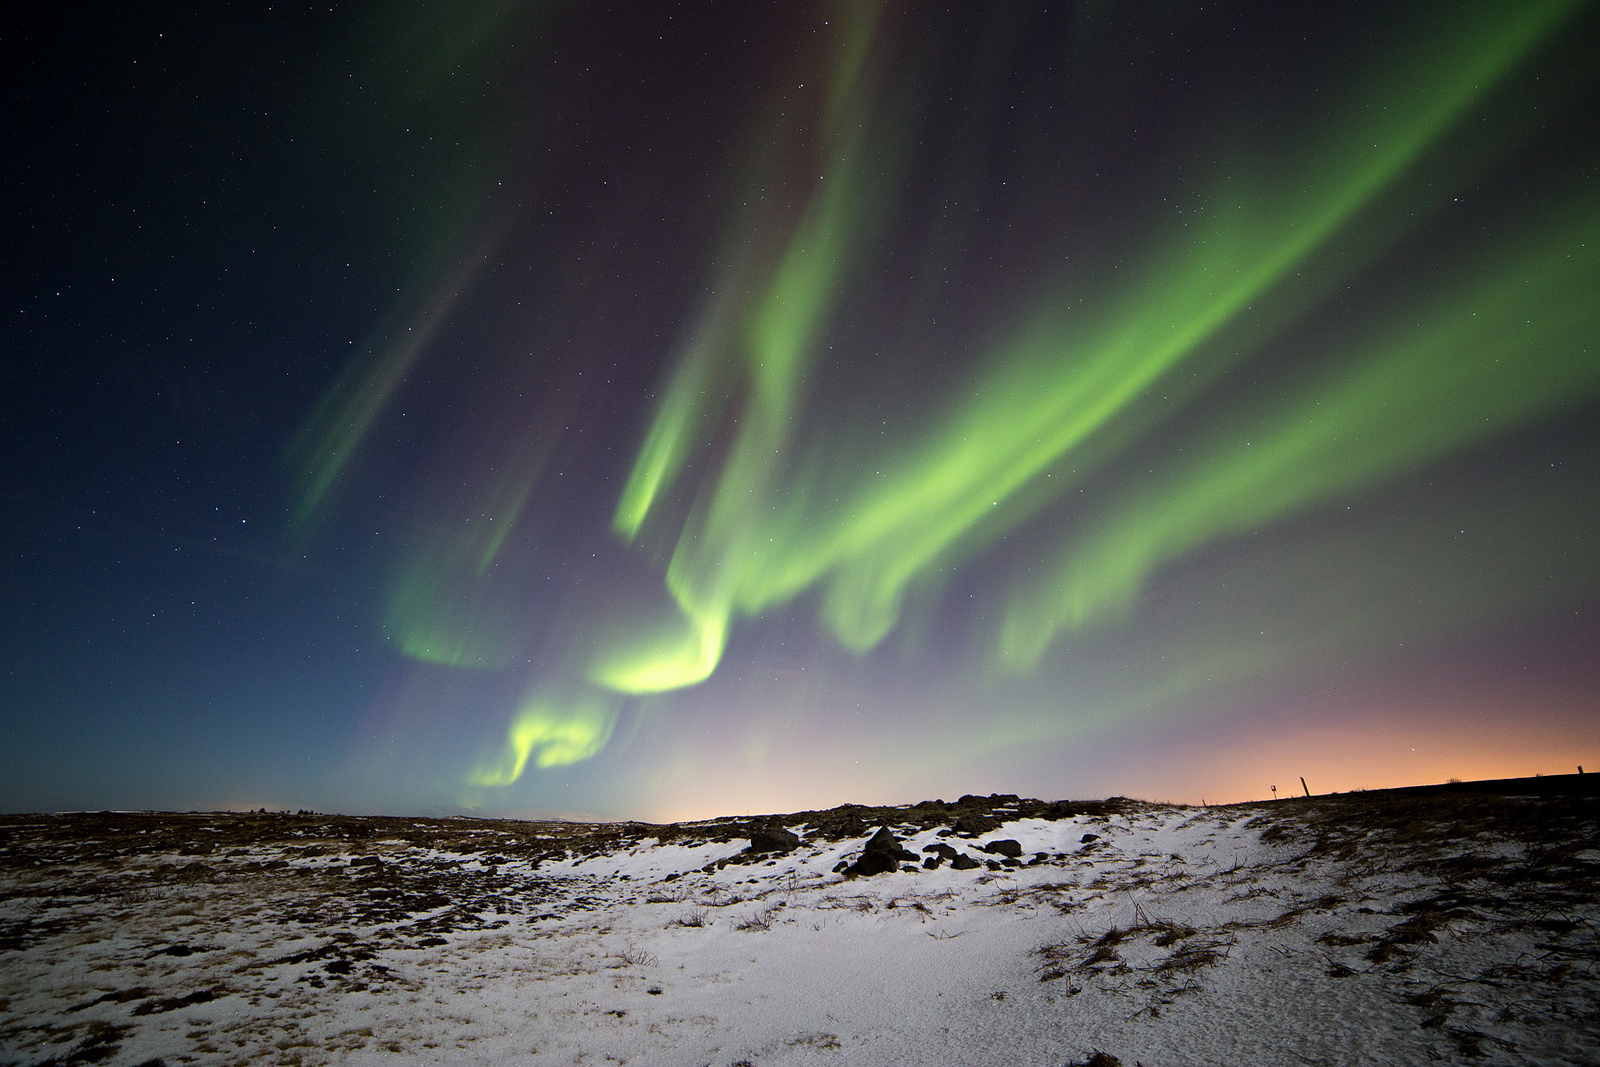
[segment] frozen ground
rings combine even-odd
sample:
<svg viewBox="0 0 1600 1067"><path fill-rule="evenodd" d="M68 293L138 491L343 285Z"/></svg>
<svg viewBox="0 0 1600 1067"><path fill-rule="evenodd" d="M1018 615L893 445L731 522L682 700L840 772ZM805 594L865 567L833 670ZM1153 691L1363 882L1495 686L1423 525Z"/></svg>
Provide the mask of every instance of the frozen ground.
<svg viewBox="0 0 1600 1067"><path fill-rule="evenodd" d="M276 815L91 814L0 817L0 1064L403 1064L892 1065L1243 1064L1600 1063L1600 923L1598 805L1592 797L1520 797L1447 791L1352 794L1247 806L1191 808L1123 801L1047 804L1004 796L663 827ZM852 877L836 869L870 852L893 871ZM903 853L866 846L879 827L889 826Z"/></svg>

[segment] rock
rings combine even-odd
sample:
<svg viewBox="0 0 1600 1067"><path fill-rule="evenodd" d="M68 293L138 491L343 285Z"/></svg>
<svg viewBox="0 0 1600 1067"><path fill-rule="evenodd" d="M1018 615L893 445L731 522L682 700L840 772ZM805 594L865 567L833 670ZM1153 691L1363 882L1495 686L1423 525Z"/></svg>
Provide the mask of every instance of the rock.
<svg viewBox="0 0 1600 1067"><path fill-rule="evenodd" d="M1022 853L1022 847L1019 842L1013 839L997 839L982 846L984 852L1017 859Z"/></svg>
<svg viewBox="0 0 1600 1067"><path fill-rule="evenodd" d="M869 850L863 853L860 859L843 871L847 877L869 876L898 870L899 864L899 857L885 852Z"/></svg>
<svg viewBox="0 0 1600 1067"><path fill-rule="evenodd" d="M868 841L865 846L867 851L893 852L897 853L903 850L900 843L888 826L882 826Z"/></svg>
<svg viewBox="0 0 1600 1067"><path fill-rule="evenodd" d="M958 834L970 835L974 836L992 831L998 828L1000 822L987 816L967 814L957 818L952 826Z"/></svg>
<svg viewBox="0 0 1600 1067"><path fill-rule="evenodd" d="M883 826L868 841L860 859L844 871L847 877L868 876L897 870L901 861L917 862L922 858L904 848L888 826Z"/></svg>
<svg viewBox="0 0 1600 1067"><path fill-rule="evenodd" d="M788 853L800 845L800 838L791 832L780 828L772 829L753 828L750 833L750 844L746 851L753 854L780 853Z"/></svg>
<svg viewBox="0 0 1600 1067"><path fill-rule="evenodd" d="M932 853L944 860L953 861L961 854L956 850L942 841L923 847L924 852Z"/></svg>
<svg viewBox="0 0 1600 1067"><path fill-rule="evenodd" d="M936 854L927 856L924 860L922 865L924 869L931 870L939 869L943 862L943 857Z"/></svg>
<svg viewBox="0 0 1600 1067"><path fill-rule="evenodd" d="M968 855L961 854L951 861L952 868L958 870L965 870L976 869L982 865L977 860Z"/></svg>
<svg viewBox="0 0 1600 1067"><path fill-rule="evenodd" d="M1100 840L1098 835L1090 833L1085 833L1080 839L1080 843L1087 844Z"/></svg>

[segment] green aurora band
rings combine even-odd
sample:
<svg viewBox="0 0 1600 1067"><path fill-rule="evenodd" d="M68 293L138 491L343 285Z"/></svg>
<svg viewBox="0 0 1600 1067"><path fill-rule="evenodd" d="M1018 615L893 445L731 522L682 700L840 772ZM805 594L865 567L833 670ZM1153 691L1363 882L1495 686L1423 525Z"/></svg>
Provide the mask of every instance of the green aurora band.
<svg viewBox="0 0 1600 1067"><path fill-rule="evenodd" d="M1410 307L1369 346L1365 359L1339 369L1337 380L1309 388L1298 401L1265 419L1243 420L1186 453L1191 459L1116 507L1090 538L1066 551L1048 576L1014 592L999 642L1000 657L1010 668L1033 668L1057 631L1081 629L1101 617L1126 612L1150 574L1163 564L1226 536L1239 535L1343 493L1376 483L1535 417L1586 402L1600 385L1594 294L1600 291L1600 202L1592 199L1517 254L1506 254L1486 277L1455 283L1423 307Z"/></svg>
<svg viewBox="0 0 1600 1067"><path fill-rule="evenodd" d="M1216 162L1193 215L1128 251L1114 276L1039 278L1030 298L1000 312L974 376L922 423L901 424L886 444L815 432L814 383L830 369L828 352L860 281L889 266L872 258L908 178L914 91L888 78L893 17L873 3L830 7L837 28L806 139L789 113L756 131L751 197L729 226L711 293L683 340L612 517L612 531L643 553L667 557L659 617L575 621L577 678L538 681L513 714L503 751L468 775L471 788L507 787L527 771L590 760L612 740L624 695L662 693L702 683L718 668L734 625L815 592L826 631L855 653L874 649L901 623L908 594L935 589L956 566L1068 498L1087 475L1181 405L1152 403L1157 393L1180 399L1270 346L1450 202L1450 194L1416 180L1509 74L1583 4L1576 0L1441 8L1361 82L1375 90L1353 93L1267 151L1222 141L1204 154ZM1226 539L1314 509L1589 398L1600 385L1595 303L1600 204L1572 195L1516 243L1476 249L1393 318L1371 324L1279 410L1217 425L1097 513L1045 531L1044 567L1013 588L991 633L990 661L1000 674L1034 671L1062 635L1116 622L1160 569ZM508 538L530 515L555 445L528 432L477 493L472 522L426 528L390 581L384 624L410 659L456 667L507 668L525 644ZM487 235L446 275L397 343L340 382L312 417L287 459L299 488L290 525L303 538L460 299L497 235ZM1163 683L1152 707L1221 658L1244 662L1230 644ZM1467 167L1490 167L1503 144L1472 144ZM1457 159L1445 180L1469 186Z"/></svg>
<svg viewBox="0 0 1600 1067"><path fill-rule="evenodd" d="M469 777L468 785L482 787L504 786L518 781L530 760L537 768L547 768L580 762L596 755L610 739L617 720L616 700L593 694L576 700L562 700L538 693L528 699L513 719L506 748L499 758L482 766Z"/></svg>
<svg viewBox="0 0 1600 1067"><path fill-rule="evenodd" d="M704 399L707 382L732 348L750 387L736 439L714 492L684 530L667 571L667 585L683 615L598 655L589 674L598 685L632 694L678 689L705 680L720 661L733 612L746 609L750 568L727 564L761 556L765 529L751 502L782 494L781 469L803 401L803 378L873 216L887 214L879 200L882 171L894 169L894 149L864 144L872 86L864 55L878 20L859 17L843 37L827 99L824 159L839 161L821 178L773 270L767 290L745 318L725 301L712 306L672 383L622 495L613 525L627 539L636 536L657 498L696 447L690 432L709 420ZM738 287L738 276L725 279L724 292Z"/></svg>
<svg viewBox="0 0 1600 1067"><path fill-rule="evenodd" d="M1320 274L1322 293L1396 237L1393 218L1379 235L1361 219L1500 78L1576 6L1568 2L1494 9L1495 18L1458 19L1429 36L1431 61L1408 51L1371 82L1387 87L1383 101L1358 100L1298 157L1308 168L1305 181L1287 197L1218 180L1211 215L1205 231L1171 247L1088 324L1071 321L1069 292L1048 301L993 359L988 377L915 450L860 465L875 472L869 481L841 487L818 457L783 455L804 403L799 381L846 275L815 264L806 249L842 257L845 182L833 183L801 224L782 268L774 272L746 340L755 368L739 431L707 505L696 509L681 532L666 577L682 618L602 653L590 675L597 683L629 694L694 685L714 670L735 614L756 615L822 583L824 618L837 639L854 650L871 649L896 626L907 588L1069 488L1061 461L1108 431L1148 392L1246 310L1277 297L1279 324L1287 324L1316 295L1275 293L1291 276ZM1523 278L1510 271L1437 307L1427 337L1388 347L1361 380L1328 400L1336 411L1297 411L1272 429L1278 453L1229 478L1258 505L1251 521L1261 521L1362 484L1548 409L1571 389L1589 382L1592 359L1538 345L1566 343L1587 326L1588 308L1525 337L1507 338L1540 385L1507 391L1492 366L1500 351L1474 333L1465 305L1475 300L1511 316L1522 309L1509 293ZM1062 617L1081 624L1105 602L1124 602L1157 565L1238 528L1223 519L1212 475L1195 472L1180 504L1160 516L1127 521L1185 530L1129 537L1122 525L1086 558L1075 553L1052 594L1014 602L1000 643L1011 666L1032 665L1048 644ZM696 348L669 388L617 511L616 529L633 537L687 454L704 445L688 438L705 420L696 406L707 371ZM1368 445L1335 473L1307 480L1339 418L1349 434L1404 421L1409 432ZM1593 292L1591 275L1551 252L1525 265L1568 293ZM1314 261L1339 239L1345 273ZM1435 417L1409 421L1413 407L1446 404ZM1368 407L1394 389L1411 399ZM778 481L785 458L800 475ZM1103 575L1082 576L1104 563L1116 564Z"/></svg>

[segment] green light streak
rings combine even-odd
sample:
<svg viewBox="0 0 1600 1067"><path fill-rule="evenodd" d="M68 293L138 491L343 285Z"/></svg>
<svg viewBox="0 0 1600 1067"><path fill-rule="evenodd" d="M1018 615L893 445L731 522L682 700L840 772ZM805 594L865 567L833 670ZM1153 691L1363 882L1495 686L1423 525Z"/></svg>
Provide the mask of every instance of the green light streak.
<svg viewBox="0 0 1600 1067"><path fill-rule="evenodd" d="M825 157L842 161L814 192L743 338L738 296L748 285L746 273L755 269L754 234L746 234L746 246L724 278L684 352L621 495L612 528L628 540L634 539L661 491L670 485L700 443L698 432L727 402L727 387L721 380L723 354L740 350L752 393L750 407L768 418L755 434L741 441L736 456L766 455L787 438L785 425L794 415L798 384L811 355L809 349L839 294L840 280L852 254L851 231L862 225L866 211L879 205L865 203L863 121L849 126L848 118L867 109L868 53L883 12L880 3L838 3L832 15L845 26L834 59L823 118L829 147Z"/></svg>
<svg viewBox="0 0 1600 1067"><path fill-rule="evenodd" d="M850 648L870 649L895 625L907 585L997 513L1000 506L1108 424L1217 331L1307 260L1402 173L1460 114L1557 22L1571 5L1546 5L1542 10L1503 12L1499 24L1469 26L1474 38L1435 53L1431 64L1407 56L1408 77L1380 78L1397 99L1392 106L1357 108L1356 123L1318 146L1308 158L1328 161L1295 200L1225 218L1217 211L1210 232L1147 274L1144 284L1126 294L1124 306L1088 337L1070 329L1068 314L1045 312L945 433L878 487L861 492L849 517L816 547L794 546L811 565L745 601L752 611L784 598L830 569L823 613L838 638ZM1243 201L1244 190L1234 188L1211 199ZM1401 90L1425 86L1432 91L1401 95Z"/></svg>
<svg viewBox="0 0 1600 1067"><path fill-rule="evenodd" d="M1550 3L1491 8L1480 17L1451 19L1425 37L1426 51L1398 56L1370 81L1385 88L1382 98L1360 98L1289 158L1299 166L1291 193L1234 179L1215 182L1209 224L1155 255L1146 269L1099 311L1077 311L1068 291L1046 301L998 352L981 384L915 448L855 465L872 476L841 474L816 455L791 456L799 375L832 311L841 277L833 258L846 248L849 182L831 184L811 206L765 292L747 339L752 393L710 499L689 517L667 571L667 585L684 614L684 633L601 655L593 680L631 693L695 684L711 673L735 613L754 615L822 582L824 620L843 645L860 651L873 647L897 624L907 588L1017 519L1016 510L1065 493L1070 482L1052 469L1128 415L1133 405L1244 311L1266 301L1284 321L1399 234L1362 231L1360 217L1487 91L1576 5ZM695 386L710 373L696 357L668 396L617 511L617 529L631 537L694 445L686 439L700 417ZM1341 267L1311 264L1338 238L1347 261ZM1318 277L1292 296L1280 291L1301 272Z"/></svg>
<svg viewBox="0 0 1600 1067"><path fill-rule="evenodd" d="M816 335L837 298L849 251L845 240L854 223L847 199L855 184L843 170L817 194L797 230L750 325L745 341L749 357L750 397L721 479L695 530L687 528L668 568L667 585L683 614L684 625L600 654L590 673L596 683L627 693L657 692L699 683L711 674L722 655L741 572L725 565L730 554L739 554L759 531L749 503L754 495L765 496L778 482L777 462L789 443L801 376ZM650 451L628 486L639 488L639 496L625 495L614 524L625 531L637 528L665 470L681 461L682 439L677 433L693 419L699 394L689 392L700 373L700 360L692 360L693 371L679 379L690 384L669 394L684 399L681 407L664 412L646 445Z"/></svg>
<svg viewBox="0 0 1600 1067"><path fill-rule="evenodd" d="M1594 294L1600 291L1600 202L1591 202L1519 253L1506 256L1492 275L1459 284L1422 306L1408 306L1344 380L1309 390L1290 408L1203 446L1189 463L1126 503L1086 542L1069 551L1051 576L1013 597L1000 638L1000 658L1013 668L1031 668L1059 630L1075 630L1129 610L1140 588L1160 565L1221 538L1237 535L1319 504L1338 494L1377 483L1525 421L1586 402L1600 386L1600 364Z"/></svg>
<svg viewBox="0 0 1600 1067"><path fill-rule="evenodd" d="M691 343L670 385L623 490L613 521L613 529L627 540L634 539L661 490L672 483L691 454L696 424L707 418L712 402L706 399L708 389L716 389L716 401L723 400L716 381L716 356L733 310L725 287L722 296L714 305L695 340Z"/></svg>
<svg viewBox="0 0 1600 1067"><path fill-rule="evenodd" d="M1489 474L1489 488L1456 484L1394 501L1380 510L1338 510L1324 523L1299 525L1293 533L1171 578L1164 587L1161 610L1142 620L1136 634L1102 627L1072 634L1070 655L1040 665L1049 686L1042 702L1037 688L992 675L987 681L1009 695L1015 714L977 720L960 750L968 760L986 751L1024 751L1120 723L1192 716L1197 707L1227 707L1260 699L1259 684L1275 678L1282 692L1317 692L1323 683L1336 688L1352 658L1378 678L1434 640L1521 616L1539 617L1561 604L1577 606L1600 585L1600 556L1592 552L1594 510L1583 475L1570 469ZM1451 515L1450 525L1441 529L1440 513Z"/></svg>
<svg viewBox="0 0 1600 1067"><path fill-rule="evenodd" d="M351 463L363 439L424 348L432 331L426 330L411 337L364 374L334 389L320 404L290 450L289 464L295 468L300 491L290 519L292 528L303 529L313 521L330 490Z"/></svg>
<svg viewBox="0 0 1600 1067"><path fill-rule="evenodd" d="M446 321L485 259L479 246L440 282L424 311L409 325L397 330L400 339L384 348L381 355L368 364L353 366L319 403L295 437L284 458L295 486L296 499L290 514L290 528L303 533L318 517L330 491L351 465L376 421Z"/></svg>
<svg viewBox="0 0 1600 1067"><path fill-rule="evenodd" d="M636 534L658 496L698 444L690 435L707 414L706 389L724 344L732 342L740 353L748 392L736 435L713 493L684 530L667 571L667 585L682 613L681 623L622 640L596 657L589 676L598 684L627 693L659 692L695 684L707 678L720 660L743 572L726 564L730 556L742 556L760 531L750 501L777 490L802 398L802 383L819 337L842 294L845 276L857 257L874 210L881 214L871 168L886 165L881 153L868 153L862 142L865 123L843 126L825 156L837 160L819 181L741 331L734 302L726 299L715 303L673 381L619 502L612 527L629 539ZM851 95L862 93L863 52L877 20L853 19L833 79L832 106L845 109Z"/></svg>
<svg viewBox="0 0 1600 1067"><path fill-rule="evenodd" d="M384 626L396 639L401 652L412 659L446 666L495 669L507 666L517 649L517 627L507 620L517 609L493 574L475 575L471 551L451 557L448 548L410 560L392 587L386 608Z"/></svg>
<svg viewBox="0 0 1600 1067"><path fill-rule="evenodd" d="M412 549L390 589L384 615L384 628L397 637L401 653L416 660L450 666L481 668L504 668L518 651L529 607L514 579L517 569L496 564L554 449L548 443L527 457L522 467L499 476L478 513L448 530L435 530L422 539L422 546Z"/></svg>
<svg viewBox="0 0 1600 1067"><path fill-rule="evenodd" d="M545 696L538 696L528 701L512 720L505 749L497 759L481 767L469 777L469 785L492 787L511 785L520 779L530 760L540 769L568 765L589 759L603 749L615 729L618 714L614 703L598 696L568 702Z"/></svg>
<svg viewBox="0 0 1600 1067"><path fill-rule="evenodd" d="M597 684L623 693L640 694L666 691L696 684L710 676L720 660L727 638L728 612L711 611L691 615L686 608L683 620L663 623L642 634L636 632L622 637L596 658L591 667L590 678Z"/></svg>
<svg viewBox="0 0 1600 1067"><path fill-rule="evenodd" d="M883 16L882 2L861 2L857 0L836 0L831 6L830 21L838 20L845 27L829 87L823 119L830 134L835 134L850 115L852 107L861 91L871 44Z"/></svg>
<svg viewBox="0 0 1600 1067"><path fill-rule="evenodd" d="M464 543L478 550L474 574L475 579L487 577L528 502L539 479L543 474L555 453L555 441L547 438L527 450L519 465L502 474L489 491L487 501L480 514L483 521L460 535Z"/></svg>

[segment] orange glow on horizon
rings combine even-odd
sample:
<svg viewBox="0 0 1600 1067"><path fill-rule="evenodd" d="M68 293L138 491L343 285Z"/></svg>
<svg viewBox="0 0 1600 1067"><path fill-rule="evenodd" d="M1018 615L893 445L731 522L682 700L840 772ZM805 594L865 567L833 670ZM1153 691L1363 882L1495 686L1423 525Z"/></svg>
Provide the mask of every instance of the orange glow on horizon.
<svg viewBox="0 0 1600 1067"><path fill-rule="evenodd" d="M1128 794L1146 799L1190 803L1232 803L1272 799L1274 784L1279 798L1302 795L1301 776L1313 795L1467 781L1492 780L1576 773L1580 766L1600 771L1600 734L1592 714L1575 709L1531 708L1509 715L1503 706L1494 709L1453 706L1411 706L1400 715L1386 709L1350 714L1339 725L1286 723L1284 728L1267 733L1265 721L1256 737L1241 744L1232 730L1215 747L1176 751L1153 762L1152 773L1135 778Z"/></svg>

